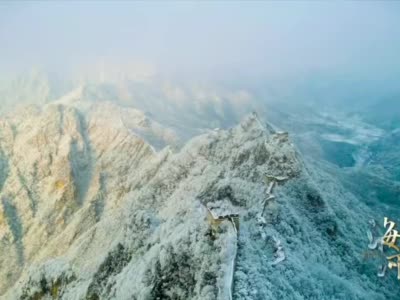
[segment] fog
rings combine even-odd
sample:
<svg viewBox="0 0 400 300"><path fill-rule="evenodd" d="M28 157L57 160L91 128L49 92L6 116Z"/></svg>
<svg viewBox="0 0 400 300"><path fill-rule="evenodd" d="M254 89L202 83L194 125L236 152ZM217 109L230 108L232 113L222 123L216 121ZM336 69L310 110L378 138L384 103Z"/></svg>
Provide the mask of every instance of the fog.
<svg viewBox="0 0 400 300"><path fill-rule="evenodd" d="M3 77L37 68L54 75L97 76L101 73L110 74L128 74L129 78L158 77L189 82L202 82L250 90L264 97L303 102L307 100L346 103L350 98L352 104L370 102L398 93L400 69L400 3L392 2L220 2L216 3L206 2L152 2L148 3L142 2L34 2L4 3L0 3L0 70Z"/></svg>

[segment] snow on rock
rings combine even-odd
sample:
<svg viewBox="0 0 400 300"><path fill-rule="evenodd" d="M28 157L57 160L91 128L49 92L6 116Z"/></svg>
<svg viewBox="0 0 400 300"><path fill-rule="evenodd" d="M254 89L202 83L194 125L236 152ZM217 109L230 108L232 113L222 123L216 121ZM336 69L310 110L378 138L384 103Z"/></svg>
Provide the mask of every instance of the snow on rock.
<svg viewBox="0 0 400 300"><path fill-rule="evenodd" d="M377 284L374 277L367 275L360 281L360 273L352 267L363 244L364 228L356 221L359 214L368 214L358 200L344 191L336 180L317 170L311 171L305 168L287 134L278 133L264 127L255 115L249 116L233 129L214 131L195 137L175 153L168 146L160 150L150 143L149 135L168 145L174 134L150 123L138 113L125 111L109 103L99 103L87 106L67 101L32 109L24 113L1 120L0 125L0 220L0 294L3 299L195 299L203 300L222 299L321 299L321 292L336 293L335 299L381 299L381 285L389 285L390 281ZM207 220L207 204L223 204L240 216L240 230L236 231L229 220L223 220L214 235ZM265 202L268 187L264 177L272 174L288 180L274 188L275 199L267 203L263 213L260 217L260 204ZM280 236L279 244L274 238Z"/></svg>
<svg viewBox="0 0 400 300"><path fill-rule="evenodd" d="M276 265L280 263L286 259L285 253L284 252L283 247L280 240L274 236L273 237L275 249L275 260L270 264L272 265Z"/></svg>

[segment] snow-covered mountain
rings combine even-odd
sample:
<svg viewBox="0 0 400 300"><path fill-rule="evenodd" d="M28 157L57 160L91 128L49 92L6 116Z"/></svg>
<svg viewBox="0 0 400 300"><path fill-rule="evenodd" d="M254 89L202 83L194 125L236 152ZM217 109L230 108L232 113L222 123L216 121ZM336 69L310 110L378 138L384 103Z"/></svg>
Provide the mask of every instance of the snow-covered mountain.
<svg viewBox="0 0 400 300"><path fill-rule="evenodd" d="M262 123L255 114L248 115L241 123L228 130L208 130L184 143L176 129L160 123L138 110L102 101L85 101L86 93L81 89L77 89L54 103L23 108L2 118L0 124L0 294L2 299L283 299L397 299L400 287L393 273L383 279L376 277L376 265L362 259L367 243L366 228L370 218L379 218L358 199L343 188L339 180L316 165L306 164L288 135Z"/></svg>

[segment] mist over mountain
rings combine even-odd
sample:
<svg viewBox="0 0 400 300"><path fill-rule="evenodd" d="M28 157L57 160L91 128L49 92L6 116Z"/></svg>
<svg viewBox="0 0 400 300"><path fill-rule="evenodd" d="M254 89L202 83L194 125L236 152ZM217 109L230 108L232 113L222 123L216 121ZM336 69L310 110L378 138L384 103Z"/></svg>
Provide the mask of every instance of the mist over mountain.
<svg viewBox="0 0 400 300"><path fill-rule="evenodd" d="M381 281L376 277L376 265L362 258L368 243L366 231L370 218L383 219L384 214L398 211L398 169L392 161L398 161L397 151L390 145L397 144L396 133L351 113L330 114L308 105L258 101L257 91L229 90L225 87L176 84L159 78L143 81L126 79L119 82L108 80L64 80L64 87L52 84L43 73L36 72L2 90L19 90L20 108L4 107L1 126L1 254L1 291L3 299L196 299L270 299L285 297L296 299L321 298L334 299L397 299L393 294L381 292L397 290L399 286L393 275ZM210 222L207 209L216 206L239 215L240 231L233 231L228 219L217 227ZM285 178L271 192L267 178ZM57 97L69 85L70 90ZM289 130L289 139L282 131Z"/></svg>

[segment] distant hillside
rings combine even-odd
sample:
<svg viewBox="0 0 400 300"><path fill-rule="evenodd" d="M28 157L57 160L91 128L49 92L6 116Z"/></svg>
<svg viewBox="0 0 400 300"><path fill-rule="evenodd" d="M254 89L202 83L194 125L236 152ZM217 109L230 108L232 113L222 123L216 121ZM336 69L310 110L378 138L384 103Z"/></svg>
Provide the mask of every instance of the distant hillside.
<svg viewBox="0 0 400 300"><path fill-rule="evenodd" d="M400 95L379 101L373 105L367 108L363 114L366 121L382 128L391 130L400 127Z"/></svg>

